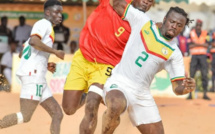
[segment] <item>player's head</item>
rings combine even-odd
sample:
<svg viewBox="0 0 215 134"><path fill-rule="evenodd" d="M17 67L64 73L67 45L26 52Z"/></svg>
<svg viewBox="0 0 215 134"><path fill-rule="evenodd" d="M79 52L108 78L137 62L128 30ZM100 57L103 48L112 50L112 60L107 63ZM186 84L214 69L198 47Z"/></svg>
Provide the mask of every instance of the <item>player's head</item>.
<svg viewBox="0 0 215 134"><path fill-rule="evenodd" d="M196 30L196 32L201 32L202 24L203 23L202 20L198 19L197 19L195 28Z"/></svg>
<svg viewBox="0 0 215 134"><path fill-rule="evenodd" d="M61 2L57 0L47 0L44 4L44 8L45 18L49 20L53 25L57 25L57 24L61 23L62 19L62 12L63 10Z"/></svg>
<svg viewBox="0 0 215 134"><path fill-rule="evenodd" d="M171 7L167 13L163 21L163 24L161 28L161 32L163 36L169 39L171 39L175 37L180 33L181 33L185 26L186 24L187 26L190 22L189 18L187 18L188 15L187 14L182 8L176 7Z"/></svg>
<svg viewBox="0 0 215 134"><path fill-rule="evenodd" d="M151 7L154 3L155 0L133 0L132 3L133 6L138 9L144 12L147 12Z"/></svg>
<svg viewBox="0 0 215 134"><path fill-rule="evenodd" d="M19 18L19 22L22 27L25 23L25 17L24 16L20 16Z"/></svg>

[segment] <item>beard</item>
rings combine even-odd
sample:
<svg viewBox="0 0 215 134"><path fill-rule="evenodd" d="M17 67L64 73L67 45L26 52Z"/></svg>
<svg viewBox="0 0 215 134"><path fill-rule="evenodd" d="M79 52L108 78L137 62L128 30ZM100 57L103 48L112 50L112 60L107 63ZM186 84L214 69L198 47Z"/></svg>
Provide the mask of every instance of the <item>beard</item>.
<svg viewBox="0 0 215 134"><path fill-rule="evenodd" d="M175 38L167 33L165 33L165 37L168 39L172 39Z"/></svg>

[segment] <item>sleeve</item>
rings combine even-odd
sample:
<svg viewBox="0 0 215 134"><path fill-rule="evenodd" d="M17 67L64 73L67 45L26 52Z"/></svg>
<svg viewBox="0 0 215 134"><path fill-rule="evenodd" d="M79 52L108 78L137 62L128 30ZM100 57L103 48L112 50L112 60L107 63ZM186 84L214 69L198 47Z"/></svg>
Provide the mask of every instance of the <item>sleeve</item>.
<svg viewBox="0 0 215 134"><path fill-rule="evenodd" d="M45 36L46 32L47 31L49 26L48 27L46 23L43 23L45 22L41 20L37 22L36 22L33 27L31 32L31 36L36 35L39 37L40 37L41 40L44 36Z"/></svg>
<svg viewBox="0 0 215 134"><path fill-rule="evenodd" d="M123 19L129 22L130 26L132 27L138 24L139 23L143 25L149 21L150 21L150 19L144 12L139 10L135 8L129 3L126 7L123 14L122 19Z"/></svg>
<svg viewBox="0 0 215 134"><path fill-rule="evenodd" d="M166 62L164 66L165 70L169 73L170 77L170 78L172 82L178 80L183 80L185 77L185 69L183 59L183 57L179 49L176 49L171 58Z"/></svg>

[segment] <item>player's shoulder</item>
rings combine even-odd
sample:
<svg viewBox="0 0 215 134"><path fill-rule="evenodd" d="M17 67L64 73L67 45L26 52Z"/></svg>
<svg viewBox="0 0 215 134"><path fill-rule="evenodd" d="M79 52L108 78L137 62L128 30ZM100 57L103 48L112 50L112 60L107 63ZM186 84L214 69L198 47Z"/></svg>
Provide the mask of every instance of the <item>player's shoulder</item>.
<svg viewBox="0 0 215 134"><path fill-rule="evenodd" d="M174 55L178 58L180 57L178 56L182 56L181 53L181 52L178 45L178 41L174 39L173 39L169 42L171 49L172 47L174 51L173 54Z"/></svg>
<svg viewBox="0 0 215 134"><path fill-rule="evenodd" d="M43 18L43 19L38 20L35 24L35 25L39 25L44 26L51 25L51 23L47 20Z"/></svg>

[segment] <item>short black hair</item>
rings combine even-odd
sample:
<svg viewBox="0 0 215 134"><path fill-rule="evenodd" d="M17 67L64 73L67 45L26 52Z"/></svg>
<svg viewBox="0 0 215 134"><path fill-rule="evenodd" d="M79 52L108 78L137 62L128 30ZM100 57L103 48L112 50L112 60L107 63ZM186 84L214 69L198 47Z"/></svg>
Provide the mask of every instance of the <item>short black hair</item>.
<svg viewBox="0 0 215 134"><path fill-rule="evenodd" d="M48 8L49 7L56 5L62 6L62 3L58 0L47 0L44 4L44 10Z"/></svg>
<svg viewBox="0 0 215 134"><path fill-rule="evenodd" d="M193 20L191 20L188 18L188 14L184 11L185 10L181 8L176 6L177 7L171 7L167 13L166 15L166 19L170 13L174 11L175 12L180 14L186 18L186 25L189 25L190 22L191 24Z"/></svg>
<svg viewBox="0 0 215 134"><path fill-rule="evenodd" d="M20 16L19 19L20 21L21 19L25 20L25 17L24 16Z"/></svg>
<svg viewBox="0 0 215 134"><path fill-rule="evenodd" d="M7 20L9 18L7 16L3 16L2 18L1 16L1 21Z"/></svg>
<svg viewBox="0 0 215 134"><path fill-rule="evenodd" d="M73 40L73 41L70 42L70 46L72 44L76 46L77 46L77 42Z"/></svg>
<svg viewBox="0 0 215 134"><path fill-rule="evenodd" d="M9 45L14 44L17 46L19 42L15 40L13 38L9 41Z"/></svg>

